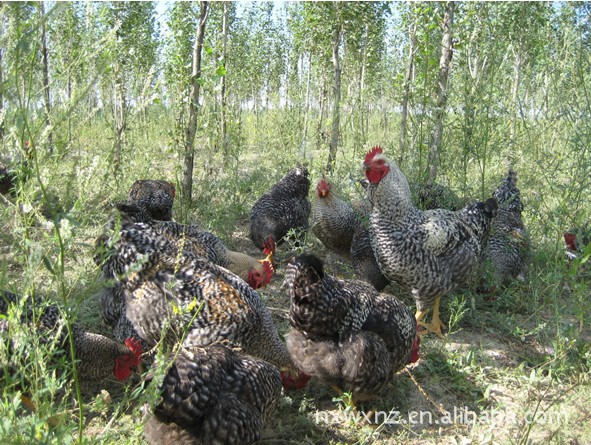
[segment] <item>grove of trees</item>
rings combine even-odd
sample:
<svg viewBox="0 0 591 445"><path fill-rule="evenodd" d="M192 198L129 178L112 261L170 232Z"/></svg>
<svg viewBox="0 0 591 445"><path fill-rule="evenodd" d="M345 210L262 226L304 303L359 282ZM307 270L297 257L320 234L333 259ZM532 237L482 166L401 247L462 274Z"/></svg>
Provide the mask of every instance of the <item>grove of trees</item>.
<svg viewBox="0 0 591 445"><path fill-rule="evenodd" d="M192 159L208 157L213 150L237 159L252 136L244 122L252 117L256 133L277 123L276 141L299 158L309 156L312 148L322 150L328 172L338 165L340 148L353 146L357 153L370 143L380 143L392 150L411 175L434 181L443 170L461 182L474 168L480 172L482 191L489 164L505 161L518 164L526 151L530 162L547 162L557 149L574 163L563 166L575 173L586 166L577 161L588 149L584 142L589 130L589 5L585 3L468 3L310 2L285 3L185 2L160 4L153 2L18 2L3 2L0 11L1 40L0 101L3 152L14 155L24 140L32 140L39 153L66 156L79 144L75 129L98 122L112 129L112 165L115 175L121 168L121 154L134 150L131 133L166 120L167 143L184 156L183 192L191 198Z"/></svg>

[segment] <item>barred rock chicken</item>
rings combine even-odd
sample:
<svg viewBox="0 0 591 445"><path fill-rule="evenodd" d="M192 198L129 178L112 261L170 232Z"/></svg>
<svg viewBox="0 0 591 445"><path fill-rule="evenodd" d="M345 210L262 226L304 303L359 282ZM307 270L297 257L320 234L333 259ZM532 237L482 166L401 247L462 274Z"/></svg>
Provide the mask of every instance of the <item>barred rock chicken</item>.
<svg viewBox="0 0 591 445"><path fill-rule="evenodd" d="M493 195L499 203L499 208L496 216L492 222L489 239L483 251L483 260L495 283L506 284L512 279L517 278L523 280L527 268L526 259L529 248L526 230L521 217L523 208L520 197L520 191L516 185L518 175L511 169L507 176L495 191Z"/></svg>
<svg viewBox="0 0 591 445"><path fill-rule="evenodd" d="M134 339L126 339L125 344L121 344L101 335L87 332L75 324L71 324L78 375L82 379L87 380L108 378L111 374L119 380L126 380L140 363L141 347ZM15 294L7 291L0 291L0 314L6 316L12 306L15 310L20 307L22 311L20 321L34 331L42 344L52 345L54 341L57 354L69 354L70 348L68 334L59 308L55 304L48 305L39 298L26 300ZM0 321L0 339L9 343L5 344L10 350L16 347L16 336L9 328L9 323L5 319Z"/></svg>
<svg viewBox="0 0 591 445"><path fill-rule="evenodd" d="M263 245L266 258L258 260L246 254L229 250L219 238L195 225L185 225L171 221L156 221L142 209L128 204L118 204L117 208L135 222L146 222L158 234L174 244L181 249L203 257L215 264L227 268L247 282L255 289L263 287L269 283L274 273L272 259L275 249L274 243L265 241Z"/></svg>
<svg viewBox="0 0 591 445"><path fill-rule="evenodd" d="M273 242L281 245L285 236L291 229L304 231L308 229L308 221L311 209L311 205L308 199L310 185L307 168L299 167L288 172L281 180L274 184L270 191L262 195L254 204L250 216L250 237L256 247L262 250L265 246L265 242Z"/></svg>
<svg viewBox="0 0 591 445"><path fill-rule="evenodd" d="M303 372L337 388L342 391L352 392L354 401L366 400L375 396L388 381L392 373L402 369L406 364L418 360L419 338L417 334L417 324L410 309L393 296L379 293L371 286L363 282L337 279L325 273L322 261L313 255L303 254L293 259L286 268L285 285L291 301L290 312L290 323L292 328L286 343L293 360Z"/></svg>
<svg viewBox="0 0 591 445"><path fill-rule="evenodd" d="M382 291L390 282L382 273L377 262L372 248L368 229L367 227L369 218L372 208L371 204L367 199L367 189L369 185L369 181L365 178L358 181L364 191L365 198L354 203L354 210L358 216L358 223L353 235L350 252L351 262L356 273L359 278L372 284L378 291Z"/></svg>
<svg viewBox="0 0 591 445"><path fill-rule="evenodd" d="M272 260L274 245L265 244L266 259L257 260L243 253L229 251L219 238L212 234L192 225L184 225L170 221L155 221L144 210L129 204L118 204L118 208L128 219L148 224L158 235L163 237L170 242L180 250L203 257L215 264L229 269L248 282L254 290L266 286L274 275ZM99 298L99 302L103 319L111 328L115 338L119 341L129 338L140 338L126 314L126 294L129 293L121 283L116 284L103 290ZM105 242L107 236L103 235L96 243L100 244ZM116 223L111 221L112 226Z"/></svg>
<svg viewBox="0 0 591 445"><path fill-rule="evenodd" d="M350 252L351 262L356 273L359 278L369 283L378 291L382 291L390 282L382 273L376 260L371 244L369 231L361 221L357 226L353 235Z"/></svg>
<svg viewBox="0 0 591 445"><path fill-rule="evenodd" d="M370 183L367 192L373 208L370 218L370 238L377 261L383 274L389 279L397 282L410 289L417 303L416 320L429 332L433 332L442 337L441 329L443 325L439 317L439 306L441 297L454 289L468 282L479 263L479 258L489 232L492 219L496 214L498 206L495 198L474 204L455 212L442 209L421 211L413 204L407 180L402 172L395 163L383 155L379 145L367 153L364 162L367 177ZM433 310L432 324L422 322L426 313L432 306Z"/></svg>
<svg viewBox="0 0 591 445"><path fill-rule="evenodd" d="M139 335L149 347L160 344L169 351L178 343L187 348L225 342L230 346L242 348L243 352L266 360L292 376L297 372L273 323L270 313L258 294L235 274L186 249L167 237L167 233L153 223L135 222L132 217L123 213L119 232L105 243L110 250L109 255L102 267L104 276L119 281L124 288L125 314Z"/></svg>
<svg viewBox="0 0 591 445"><path fill-rule="evenodd" d="M322 178L319 182L316 188L316 199L312 208L311 225L311 229L314 234L324 245L328 250L337 254L348 260L350 258L351 242L356 227L359 223L355 213L350 205L332 192L332 185Z"/></svg>
<svg viewBox="0 0 591 445"><path fill-rule="evenodd" d="M262 360L236 352L220 343L203 348L181 349L175 359L160 388L163 400L154 410L145 425L144 434L148 442L155 445L200 444L249 444L258 440L264 425L274 411L281 393L281 376L275 367Z"/></svg>
<svg viewBox="0 0 591 445"><path fill-rule="evenodd" d="M172 220L172 209L176 192L174 183L162 180L138 180L133 183L129 193L128 203L136 206L142 209L147 213L155 220L168 221Z"/></svg>

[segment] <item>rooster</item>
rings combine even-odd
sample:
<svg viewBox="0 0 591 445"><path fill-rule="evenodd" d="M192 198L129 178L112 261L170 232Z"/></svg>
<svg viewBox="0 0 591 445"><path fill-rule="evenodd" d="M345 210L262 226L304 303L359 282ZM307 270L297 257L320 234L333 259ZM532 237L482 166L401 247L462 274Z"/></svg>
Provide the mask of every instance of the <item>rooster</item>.
<svg viewBox="0 0 591 445"><path fill-rule="evenodd" d="M323 178L318 183L316 190L316 199L312 210L311 223L311 230L329 251L333 252L348 260L350 256L351 244L354 231L359 223L355 213L350 205L332 192L332 185Z"/></svg>
<svg viewBox="0 0 591 445"><path fill-rule="evenodd" d="M220 343L203 348L180 349L160 388L162 400L154 409L144 427L144 434L148 442L155 445L180 444L249 444L259 439L263 427L275 409L281 394L281 376L275 367L262 360L236 352Z"/></svg>
<svg viewBox="0 0 591 445"><path fill-rule="evenodd" d="M253 205L250 216L250 238L256 247L262 250L265 248L265 242L282 243L285 237L290 230L306 231L311 210L311 205L308 196L310 185L307 168L299 167L288 172L281 180L274 184L270 191L262 195Z"/></svg>
<svg viewBox="0 0 591 445"><path fill-rule="evenodd" d="M483 251L483 260L495 283L506 284L510 280L516 278L523 280L527 269L526 260L529 248L529 244L525 227L522 220L522 205L520 197L520 191L516 185L518 175L511 169L507 176L495 191L493 195L499 203L499 208L496 216L492 222L489 239Z"/></svg>
<svg viewBox="0 0 591 445"><path fill-rule="evenodd" d="M172 220L172 209L176 192L175 185L171 182L160 180L138 180L133 183L129 193L128 203L143 209L146 212L155 220L168 221Z"/></svg>
<svg viewBox="0 0 591 445"><path fill-rule="evenodd" d="M417 303L416 321L422 326L441 337L443 324L439 316L440 298L454 289L467 283L477 268L481 252L487 238L492 221L498 209L496 198L474 204L455 212L442 209L421 211L413 204L407 180L397 165L382 154L382 149L378 146L367 153L364 162L364 166L369 185L367 190L368 198L372 205L369 228L372 247L381 270L387 278L410 288ZM432 324L424 323L423 319L430 308L433 308Z"/></svg>
<svg viewBox="0 0 591 445"><path fill-rule="evenodd" d="M293 376L297 372L273 323L270 313L257 292L235 274L186 249L179 243L160 230L160 226L136 221L124 212L119 231L105 242L109 249L107 258L102 267L104 276L120 283L124 287L125 314L140 337L150 346L158 344L169 350L179 343L186 348L208 345L219 342L225 342L230 346L242 348L243 352L265 360Z"/></svg>
<svg viewBox="0 0 591 445"><path fill-rule="evenodd" d="M6 318L11 310L20 311L20 324L28 326L38 337L41 344L55 345L55 355L70 354L70 345L68 335L60 309L56 305L44 303L41 298L31 299L24 299L19 295L6 291L0 291L0 315L4 316L0 321L0 342L8 351L9 362L0 367L0 376L3 376L5 367L12 375L21 367L17 364L11 364L10 360L15 358L15 349L27 349L29 345L18 345L17 337L11 329L10 324ZM71 329L78 377L83 380L93 380L107 378L112 375L118 380L126 380L140 364L141 346L136 340L129 338L125 340L125 344L121 344L101 335L88 332L75 324L71 324ZM28 396L23 396L22 401L27 408L34 409L34 405Z"/></svg>
<svg viewBox="0 0 591 445"><path fill-rule="evenodd" d="M290 311L290 322L292 329L287 340L287 347L295 363L305 374L313 376L341 391L352 392L354 401L366 400L375 396L388 381L391 374L403 368L407 364L418 360L419 340L416 321L410 309L393 296L378 293L373 287L363 282L337 279L325 273L322 261L314 255L302 254L288 264L285 277L285 286L291 302Z"/></svg>

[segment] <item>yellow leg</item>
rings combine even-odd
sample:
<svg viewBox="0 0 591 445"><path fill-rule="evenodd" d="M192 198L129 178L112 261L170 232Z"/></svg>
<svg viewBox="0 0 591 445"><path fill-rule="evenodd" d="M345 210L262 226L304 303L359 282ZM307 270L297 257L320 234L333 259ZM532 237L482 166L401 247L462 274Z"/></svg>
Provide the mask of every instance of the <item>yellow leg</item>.
<svg viewBox="0 0 591 445"><path fill-rule="evenodd" d="M428 310L418 311L415 316L417 320L417 324L424 327L426 331L421 332L421 335L428 333L434 333L441 338L445 338L442 333L442 328L446 328L445 324L440 320L439 313L439 308L441 296L437 296L435 300L433 310L432 322L429 324L422 322L422 319L427 311Z"/></svg>

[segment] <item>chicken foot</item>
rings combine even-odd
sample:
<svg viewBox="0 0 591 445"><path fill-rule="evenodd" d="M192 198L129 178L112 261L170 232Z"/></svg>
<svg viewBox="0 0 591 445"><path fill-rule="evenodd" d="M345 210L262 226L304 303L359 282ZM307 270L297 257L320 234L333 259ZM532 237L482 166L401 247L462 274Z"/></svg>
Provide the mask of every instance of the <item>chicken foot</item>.
<svg viewBox="0 0 591 445"><path fill-rule="evenodd" d="M439 313L439 308L441 296L437 296L435 300L433 307L433 314L431 323L427 323L422 320L426 314L430 309L417 310L415 317L418 325L423 327L426 329L420 332L419 335L424 335L430 333L435 333L438 337L443 339L442 328L445 329L446 325L440 320Z"/></svg>

